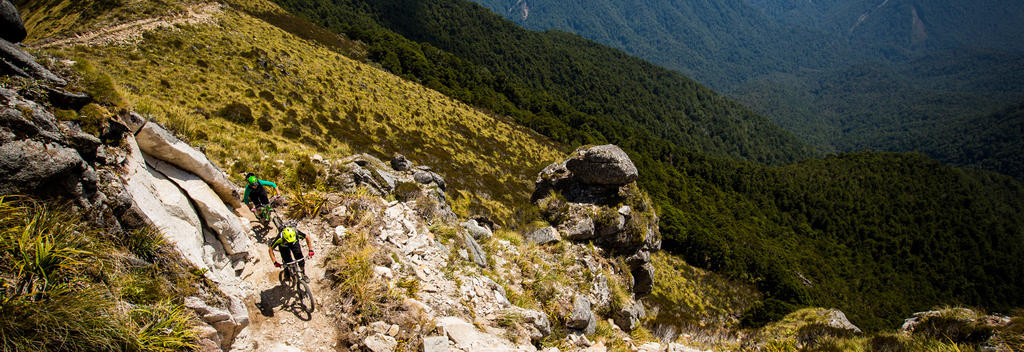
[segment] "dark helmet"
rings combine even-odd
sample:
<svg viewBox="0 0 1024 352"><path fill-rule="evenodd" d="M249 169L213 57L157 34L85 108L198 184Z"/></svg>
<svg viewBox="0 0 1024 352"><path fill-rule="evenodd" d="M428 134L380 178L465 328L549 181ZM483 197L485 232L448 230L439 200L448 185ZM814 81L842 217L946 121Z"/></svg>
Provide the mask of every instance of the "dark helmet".
<svg viewBox="0 0 1024 352"><path fill-rule="evenodd" d="M252 184L256 184L258 180L255 175L254 173L250 172L246 174L246 179L247 183Z"/></svg>

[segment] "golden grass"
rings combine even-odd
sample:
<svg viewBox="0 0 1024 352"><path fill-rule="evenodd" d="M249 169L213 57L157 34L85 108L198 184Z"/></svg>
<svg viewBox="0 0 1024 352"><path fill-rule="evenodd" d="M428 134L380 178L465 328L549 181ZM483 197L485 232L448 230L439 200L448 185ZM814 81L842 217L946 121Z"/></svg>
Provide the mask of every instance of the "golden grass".
<svg viewBox="0 0 1024 352"><path fill-rule="evenodd" d="M284 175L298 157L318 153L331 160L356 150L386 157L398 151L419 164L429 165L446 177L451 189L466 190L452 198L465 200L454 207L460 215L483 214L508 222L514 215L513 209L526 204L534 177L541 167L563 156L557 146L537 133L486 114L425 87L348 58L313 42L306 41L267 23L225 6L213 24L180 25L144 32L142 41L132 44L54 49L47 51L59 57L83 59L112 77L118 90L130 106L151 116L206 152L215 162L226 167L238 182L245 171L255 171L263 175ZM228 121L217 113L232 103L248 107L255 122L241 124ZM28 17L59 17L61 6L31 10ZM286 189L300 187L291 180L282 180ZM72 13L62 20L77 23ZM261 1L246 6L272 6ZM61 33L61 26L46 32Z"/></svg>

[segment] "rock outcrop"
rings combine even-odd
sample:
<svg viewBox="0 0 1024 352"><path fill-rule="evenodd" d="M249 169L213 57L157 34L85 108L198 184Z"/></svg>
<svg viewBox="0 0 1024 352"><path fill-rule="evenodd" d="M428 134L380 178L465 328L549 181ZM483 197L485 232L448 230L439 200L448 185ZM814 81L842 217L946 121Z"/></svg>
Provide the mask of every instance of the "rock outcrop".
<svg viewBox="0 0 1024 352"><path fill-rule="evenodd" d="M236 186L228 180L227 176L212 163L204 155L176 137L155 123L146 123L137 133L135 137L141 150L147 154L196 175L208 184L213 189L223 202L228 204L233 208L241 208L241 203Z"/></svg>

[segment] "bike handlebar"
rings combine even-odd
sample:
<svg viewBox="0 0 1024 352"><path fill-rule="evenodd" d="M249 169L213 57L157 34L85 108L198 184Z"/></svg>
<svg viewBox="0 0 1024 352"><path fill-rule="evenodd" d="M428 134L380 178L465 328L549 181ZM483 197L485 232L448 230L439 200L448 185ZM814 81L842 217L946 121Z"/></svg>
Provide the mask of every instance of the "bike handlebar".
<svg viewBox="0 0 1024 352"><path fill-rule="evenodd" d="M303 261L307 258L304 257L302 258L300 258L287 263L282 264L284 267L284 265L288 265L302 261Z"/></svg>

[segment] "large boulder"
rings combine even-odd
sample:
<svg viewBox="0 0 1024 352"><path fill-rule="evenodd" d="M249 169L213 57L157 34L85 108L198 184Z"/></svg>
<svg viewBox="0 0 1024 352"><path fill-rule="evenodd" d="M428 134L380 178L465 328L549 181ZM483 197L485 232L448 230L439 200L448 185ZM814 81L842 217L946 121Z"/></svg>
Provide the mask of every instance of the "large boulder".
<svg viewBox="0 0 1024 352"><path fill-rule="evenodd" d="M566 162L565 166L577 179L586 184L603 185L624 185L636 180L638 171L626 153L616 146L609 144L577 150Z"/></svg>
<svg viewBox="0 0 1024 352"><path fill-rule="evenodd" d="M393 157L390 162L391 167L396 171L405 171L409 170L412 166L412 162L407 159L404 155L396 153Z"/></svg>
<svg viewBox="0 0 1024 352"><path fill-rule="evenodd" d="M25 28L21 17L17 9L10 0L0 0L0 38L8 41L14 43L20 42L26 38L27 32Z"/></svg>
<svg viewBox="0 0 1024 352"><path fill-rule="evenodd" d="M243 257L247 255L251 245L247 230L242 225L238 217L233 213L210 187L206 182L195 175L180 169L166 162L150 157L146 157L146 162L155 169L171 180L186 193L193 203L201 216L205 225L215 232L229 255Z"/></svg>
<svg viewBox="0 0 1024 352"><path fill-rule="evenodd" d="M154 123L146 123L135 136L141 150L150 155L196 175L208 184L222 200L233 208L240 208L241 204L235 185L228 180L227 176L205 157L206 156L172 135L171 133Z"/></svg>

